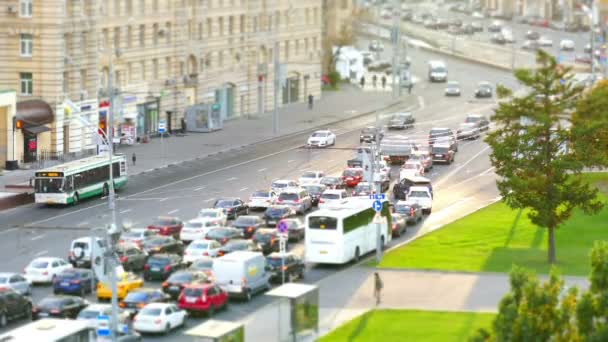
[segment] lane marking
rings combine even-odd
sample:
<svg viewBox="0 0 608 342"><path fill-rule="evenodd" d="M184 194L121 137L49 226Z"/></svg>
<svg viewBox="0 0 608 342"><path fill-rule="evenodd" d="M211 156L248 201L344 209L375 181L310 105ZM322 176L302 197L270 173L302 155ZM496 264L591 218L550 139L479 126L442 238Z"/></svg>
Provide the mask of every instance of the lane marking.
<svg viewBox="0 0 608 342"><path fill-rule="evenodd" d="M480 173L479 176L482 176L487 175L494 171L495 167L490 167L490 168Z"/></svg>
<svg viewBox="0 0 608 342"><path fill-rule="evenodd" d="M418 96L419 110L421 110L425 108L425 102L423 96Z"/></svg>
<svg viewBox="0 0 608 342"><path fill-rule="evenodd" d="M170 211L166 214L171 215L180 211L179 209L175 209Z"/></svg>
<svg viewBox="0 0 608 342"><path fill-rule="evenodd" d="M163 202L169 199L167 198L163 198L159 200L159 202Z"/></svg>
<svg viewBox="0 0 608 342"><path fill-rule="evenodd" d="M207 199L202 202L210 202L214 200L212 199Z"/></svg>
<svg viewBox="0 0 608 342"><path fill-rule="evenodd" d="M35 241L43 238L47 235L46 234L42 234L31 238L31 241Z"/></svg>
<svg viewBox="0 0 608 342"><path fill-rule="evenodd" d="M133 209L126 209L124 210L123 210L118 213L123 214L133 211L131 210Z"/></svg>
<svg viewBox="0 0 608 342"><path fill-rule="evenodd" d="M88 225L89 223L89 221L84 221L80 223L79 222L78 227L82 227Z"/></svg>
<svg viewBox="0 0 608 342"><path fill-rule="evenodd" d="M256 172L263 172L267 170L267 168L263 168L261 169L260 169Z"/></svg>
<svg viewBox="0 0 608 342"><path fill-rule="evenodd" d="M238 191L240 192L244 191L248 189L249 189L249 187L246 187L242 188Z"/></svg>
<svg viewBox="0 0 608 342"><path fill-rule="evenodd" d="M236 177L232 177L226 180L229 181L234 181L239 179Z"/></svg>
<svg viewBox="0 0 608 342"><path fill-rule="evenodd" d="M48 250L44 250L39 252L33 255L36 257L38 257L43 255L48 254Z"/></svg>
<svg viewBox="0 0 608 342"><path fill-rule="evenodd" d="M445 182L451 177L457 173L465 167L474 160L480 156L485 152L490 149L490 146L487 146L481 150L465 162L457 167L437 181L435 186L438 187Z"/></svg>
<svg viewBox="0 0 608 342"><path fill-rule="evenodd" d="M295 160L288 160L287 163L291 163L296 161Z"/></svg>
<svg viewBox="0 0 608 342"><path fill-rule="evenodd" d="M0 235L5 234L7 234L15 231L19 229L17 228L12 228L5 230L1 232L0 231Z"/></svg>
<svg viewBox="0 0 608 342"><path fill-rule="evenodd" d="M202 187L195 188L194 191L199 191L207 187L205 186L200 186Z"/></svg>

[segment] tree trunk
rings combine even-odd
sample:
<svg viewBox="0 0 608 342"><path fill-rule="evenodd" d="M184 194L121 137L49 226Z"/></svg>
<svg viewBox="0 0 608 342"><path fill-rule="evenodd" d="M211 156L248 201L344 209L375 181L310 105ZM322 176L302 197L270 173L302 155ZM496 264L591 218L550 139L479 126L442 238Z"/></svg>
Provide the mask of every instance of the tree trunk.
<svg viewBox="0 0 608 342"><path fill-rule="evenodd" d="M548 227L548 261L551 265L556 263L556 255L555 234L555 227L551 226L552 227Z"/></svg>

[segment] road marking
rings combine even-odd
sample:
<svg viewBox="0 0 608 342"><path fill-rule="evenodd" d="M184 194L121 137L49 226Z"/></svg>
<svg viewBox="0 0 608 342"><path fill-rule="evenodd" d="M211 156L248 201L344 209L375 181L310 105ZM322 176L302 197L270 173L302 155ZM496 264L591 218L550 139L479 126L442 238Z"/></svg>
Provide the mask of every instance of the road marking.
<svg viewBox="0 0 608 342"><path fill-rule="evenodd" d="M35 254L34 256L37 257L47 254L48 254L48 250L45 250L41 251Z"/></svg>
<svg viewBox="0 0 608 342"><path fill-rule="evenodd" d="M291 163L296 161L295 160L288 160L287 163Z"/></svg>
<svg viewBox="0 0 608 342"><path fill-rule="evenodd" d="M240 192L244 191L250 188L246 187L243 187L245 188L242 188L238 191Z"/></svg>
<svg viewBox="0 0 608 342"><path fill-rule="evenodd" d="M436 185L434 186L438 187L463 168L471 162L477 158L489 149L490 149L490 146L487 146L484 148L469 159L465 162L457 167L447 174L445 176L435 183Z"/></svg>
<svg viewBox="0 0 608 342"><path fill-rule="evenodd" d="M169 199L167 198L163 198L159 200L159 202L163 202Z"/></svg>
<svg viewBox="0 0 608 342"><path fill-rule="evenodd" d="M334 159L331 159L327 160L327 164L328 163L334 162Z"/></svg>
<svg viewBox="0 0 608 342"><path fill-rule="evenodd" d="M194 191L199 191L207 187L205 186L200 186L202 187L195 188Z"/></svg>
<svg viewBox="0 0 608 342"><path fill-rule="evenodd" d="M207 199L202 202L210 202L214 200L212 199Z"/></svg>
<svg viewBox="0 0 608 342"><path fill-rule="evenodd" d="M18 230L18 228L11 228L6 230L5 230L1 232L0 231L0 235L10 233L14 231Z"/></svg>
<svg viewBox="0 0 608 342"><path fill-rule="evenodd" d="M131 209L126 209L121 211L120 210L120 214L124 214L129 212L133 210Z"/></svg>
<svg viewBox="0 0 608 342"><path fill-rule="evenodd" d="M486 170L479 174L479 176L482 176L490 174L495 169L494 167L490 167L490 168Z"/></svg>
<svg viewBox="0 0 608 342"><path fill-rule="evenodd" d="M226 180L229 181L234 181L239 179L236 177L232 177Z"/></svg>
<svg viewBox="0 0 608 342"><path fill-rule="evenodd" d="M179 209L175 209L170 211L167 213L167 215L171 215L180 211Z"/></svg>
<svg viewBox="0 0 608 342"><path fill-rule="evenodd" d="M89 221L84 221L80 223L79 222L78 227L82 227L88 225L89 223Z"/></svg>
<svg viewBox="0 0 608 342"><path fill-rule="evenodd" d="M42 234L31 238L31 241L35 241L43 238L47 235L46 234Z"/></svg>
<svg viewBox="0 0 608 342"><path fill-rule="evenodd" d="M267 168L263 168L261 169L260 169L256 172L263 172L267 170Z"/></svg>

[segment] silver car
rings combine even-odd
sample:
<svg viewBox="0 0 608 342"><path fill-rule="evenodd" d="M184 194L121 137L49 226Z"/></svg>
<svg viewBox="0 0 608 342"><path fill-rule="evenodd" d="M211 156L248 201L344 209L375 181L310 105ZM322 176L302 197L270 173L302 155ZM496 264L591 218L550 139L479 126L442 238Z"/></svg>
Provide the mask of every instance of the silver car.
<svg viewBox="0 0 608 342"><path fill-rule="evenodd" d="M31 295L31 286L30 282L28 282L26 278L19 274L7 272L2 272L4 273L0 273L0 287L8 287L18 293L22 295Z"/></svg>

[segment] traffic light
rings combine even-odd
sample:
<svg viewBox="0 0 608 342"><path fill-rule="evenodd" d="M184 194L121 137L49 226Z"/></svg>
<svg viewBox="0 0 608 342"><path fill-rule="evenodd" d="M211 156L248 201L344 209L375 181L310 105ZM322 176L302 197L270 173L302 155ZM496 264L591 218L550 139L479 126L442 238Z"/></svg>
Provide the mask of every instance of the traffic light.
<svg viewBox="0 0 608 342"><path fill-rule="evenodd" d="M13 117L13 131L17 129L22 129L24 127L24 123L23 120L20 120L15 117Z"/></svg>

